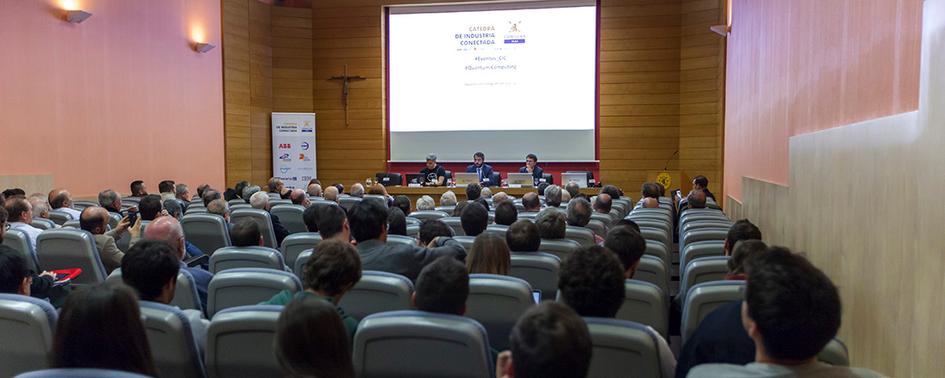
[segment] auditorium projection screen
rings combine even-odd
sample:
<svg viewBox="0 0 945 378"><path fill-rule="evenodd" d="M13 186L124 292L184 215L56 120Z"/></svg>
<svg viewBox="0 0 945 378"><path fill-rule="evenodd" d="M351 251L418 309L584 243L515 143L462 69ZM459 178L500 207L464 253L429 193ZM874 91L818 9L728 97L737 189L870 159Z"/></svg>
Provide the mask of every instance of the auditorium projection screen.
<svg viewBox="0 0 945 378"><path fill-rule="evenodd" d="M394 6L387 8L387 77L390 160L396 162L422 161L428 153L436 153L441 161L469 161L474 152L483 151L489 161L523 161L526 153L536 153L541 161L587 162L596 160L598 21L596 1L570 1L499 2L432 6Z"/></svg>

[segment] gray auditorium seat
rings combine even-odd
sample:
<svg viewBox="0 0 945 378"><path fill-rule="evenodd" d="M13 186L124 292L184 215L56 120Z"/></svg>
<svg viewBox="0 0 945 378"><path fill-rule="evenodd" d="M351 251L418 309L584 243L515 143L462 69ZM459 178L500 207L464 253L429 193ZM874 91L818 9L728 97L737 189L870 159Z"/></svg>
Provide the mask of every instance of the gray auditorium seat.
<svg viewBox="0 0 945 378"><path fill-rule="evenodd" d="M229 205L229 210L232 211L238 209L242 209L253 208L250 204L243 202L244 203L240 203Z"/></svg>
<svg viewBox="0 0 945 378"><path fill-rule="evenodd" d="M72 220L72 216L70 214L60 210L49 210L49 219L58 225L63 225L67 221Z"/></svg>
<svg viewBox="0 0 945 378"><path fill-rule="evenodd" d="M160 376L169 377L182 377L197 378L206 377L202 356L202 352L196 342L194 330L187 317L177 308L159 303L141 300L139 304L144 326L154 362L155 368Z"/></svg>
<svg viewBox="0 0 945 378"><path fill-rule="evenodd" d="M470 251L475 241L475 237L469 236L454 236L453 239L460 243L464 248L467 252Z"/></svg>
<svg viewBox="0 0 945 378"><path fill-rule="evenodd" d="M87 231L63 228L61 229L43 231L38 237L36 249L40 266L45 270L54 270L76 268L82 268L82 274L73 279L72 283L82 285L104 283L107 273L101 261L93 236Z"/></svg>
<svg viewBox="0 0 945 378"><path fill-rule="evenodd" d="M842 341L837 338L833 338L818 354L816 358L820 361L837 366L849 366L849 354L846 346Z"/></svg>
<svg viewBox="0 0 945 378"><path fill-rule="evenodd" d="M684 227L680 229L680 233L684 233L692 230L709 228L716 229L722 229L727 230L731 228L734 223L728 220L717 220L713 219L711 220L703 220L692 222L687 222Z"/></svg>
<svg viewBox="0 0 945 378"><path fill-rule="evenodd" d="M559 257L562 261L573 252L578 250L582 247L578 242L567 239L542 239L539 249L541 251L551 253Z"/></svg>
<svg viewBox="0 0 945 378"><path fill-rule="evenodd" d="M148 376L140 374L123 371L104 369L82 368L60 368L58 369L45 369L16 375L15 378L61 378L65 377L74 378L148 378Z"/></svg>
<svg viewBox="0 0 945 378"><path fill-rule="evenodd" d="M83 210L88 207L100 206L97 202L84 200L75 200L74 202L73 200L72 208L81 212Z"/></svg>
<svg viewBox="0 0 945 378"><path fill-rule="evenodd" d="M348 196L350 197L341 197L339 198L339 202L340 206L346 210L346 211L358 203L362 201L362 199L357 197L352 197Z"/></svg>
<svg viewBox="0 0 945 378"><path fill-rule="evenodd" d="M629 278L625 283L625 296L624 301L615 318L640 323L651 327L663 337L668 339L669 323L668 325L669 309L668 295L657 286L652 283Z"/></svg>
<svg viewBox="0 0 945 378"><path fill-rule="evenodd" d="M588 227L566 226L566 239L572 240L577 242L583 247L588 247L596 245L595 235L593 231Z"/></svg>
<svg viewBox="0 0 945 378"><path fill-rule="evenodd" d="M436 212L437 211L441 211L444 212L448 214L452 214L455 208L455 206L439 206L435 207Z"/></svg>
<svg viewBox="0 0 945 378"><path fill-rule="evenodd" d="M185 215L196 214L207 214L209 213L206 208L201 205L199 206L190 205L185 212ZM231 210L232 212L232 207Z"/></svg>
<svg viewBox="0 0 945 378"><path fill-rule="evenodd" d="M557 294L561 259L553 254L541 252L513 252L511 255L510 275L527 281L533 289L541 291L541 296L542 300L554 300Z"/></svg>
<svg viewBox="0 0 945 378"><path fill-rule="evenodd" d="M412 311L397 311L372 315L362 320L355 336L353 357L356 375L364 377L432 377L477 378L494 376L494 369L486 330L475 320L461 316Z"/></svg>
<svg viewBox="0 0 945 378"><path fill-rule="evenodd" d="M671 235L660 229L641 226L640 229L640 234L647 240L652 240L661 242L664 245L668 247L672 245L672 240Z"/></svg>
<svg viewBox="0 0 945 378"><path fill-rule="evenodd" d="M266 211L258 209L238 209L231 212L230 218L232 223L236 224L243 220L250 219L257 223L264 240L264 246L272 248L279 248L272 223L270 214Z"/></svg>
<svg viewBox="0 0 945 378"><path fill-rule="evenodd" d="M715 281L700 284L690 288L683 303L683 310L680 330L683 343L689 338L698 327L699 324L707 315L720 306L731 301L740 300L744 298L745 281Z"/></svg>
<svg viewBox="0 0 945 378"><path fill-rule="evenodd" d="M5 231L2 240L2 244L10 247L18 251L27 263L30 270L40 273L38 259L29 237L25 232L19 230L11 229Z"/></svg>
<svg viewBox="0 0 945 378"><path fill-rule="evenodd" d="M313 232L292 233L284 239L281 246L281 249L287 266L292 267L295 265L295 260L301 252L307 249L313 249L322 239L319 233Z"/></svg>
<svg viewBox="0 0 945 378"><path fill-rule="evenodd" d="M461 217L454 217L446 217L439 219L452 229L454 236L464 236L465 234L461 224Z"/></svg>
<svg viewBox="0 0 945 378"><path fill-rule="evenodd" d="M643 228L649 228L658 229L666 235L672 235L672 231L673 231L671 222L667 222L662 220L658 220L643 218L645 219L638 219L633 221L640 227Z"/></svg>
<svg viewBox="0 0 945 378"><path fill-rule="evenodd" d="M170 305L178 307L182 309L193 309L203 312L204 310L201 305L196 287L191 273L183 269L178 272L175 293L171 301ZM116 268L106 279L106 283L123 283L121 268Z"/></svg>
<svg viewBox="0 0 945 378"><path fill-rule="evenodd" d="M728 270L727 263L730 257L726 256L715 256L711 257L704 257L687 262L686 267L683 271L679 286L680 303L685 300L685 295L690 288L701 283L724 280Z"/></svg>
<svg viewBox="0 0 945 378"><path fill-rule="evenodd" d="M646 239L646 246L645 255L653 256L659 259L663 262L666 267L667 272L671 272L672 257L667 246L659 241Z"/></svg>
<svg viewBox="0 0 945 378"><path fill-rule="evenodd" d="M247 202L245 200L241 199L234 199L227 201L229 206L245 204L247 204Z"/></svg>
<svg viewBox="0 0 945 378"><path fill-rule="evenodd" d="M412 308L411 299L414 289L412 282L402 275L386 272L366 270L362 272L362 277L352 290L345 294L339 304L347 313L358 319L362 319L372 314L389 311L406 310Z"/></svg>
<svg viewBox="0 0 945 378"><path fill-rule="evenodd" d="M509 226L504 225L492 224L486 227L488 228L483 232L489 234L494 234L500 237L505 241L507 231Z"/></svg>
<svg viewBox="0 0 945 378"><path fill-rule="evenodd" d="M310 259L314 249L309 248L304 250L297 255L296 259L293 263L292 268L293 273L301 280L303 277L303 273L304 266L308 261Z"/></svg>
<svg viewBox="0 0 945 378"><path fill-rule="evenodd" d="M8 377L25 372L49 367L49 362L53 345L53 334L55 330L58 315L54 307L44 300L15 294L0 294L0 352L0 376Z"/></svg>
<svg viewBox="0 0 945 378"><path fill-rule="evenodd" d="M280 251L272 248L255 246L249 247L226 247L216 250L210 258L209 263L209 268L210 272L215 274L227 270L237 268L265 268L285 271L287 269Z"/></svg>
<svg viewBox="0 0 945 378"><path fill-rule="evenodd" d="M711 256L720 256L724 254L724 244L727 230L700 229L691 231L680 238L679 248L680 254L680 265L683 269L686 263L696 258Z"/></svg>
<svg viewBox="0 0 945 378"><path fill-rule="evenodd" d="M594 220L598 221L603 224L607 227L610 227L615 223L613 219L609 214L605 214L594 212L591 216L591 220L593 221Z"/></svg>
<svg viewBox="0 0 945 378"><path fill-rule="evenodd" d="M80 229L80 224L79 220L69 220L60 225L63 227L76 229Z"/></svg>
<svg viewBox="0 0 945 378"><path fill-rule="evenodd" d="M388 234L387 239L387 243L398 243L410 245L415 246L418 244L417 239L408 236L400 235L394 235Z"/></svg>
<svg viewBox="0 0 945 378"><path fill-rule="evenodd" d="M408 236L412 238L417 238L419 234L420 225L418 224L409 224L408 222L406 229L407 235L405 236Z"/></svg>
<svg viewBox="0 0 945 378"><path fill-rule="evenodd" d="M590 368L587 376L597 378L626 377L630 371L634 377L671 378L674 371L664 371L661 362L661 358L674 358L670 356L661 356L660 344L665 342L660 335L648 329L645 325L625 320L602 318L584 317L586 323L592 339L593 349Z"/></svg>
<svg viewBox="0 0 945 378"><path fill-rule="evenodd" d="M528 282L519 278L501 275L485 274L470 274L469 279L469 295L466 302L466 311L465 316L477 320L487 331L492 348L500 351L509 349L509 335L519 317L535 304L532 294L532 289Z"/></svg>
<svg viewBox="0 0 945 378"><path fill-rule="evenodd" d="M237 377L278 377L284 375L273 351L273 345L278 318L284 306L268 305L250 305L230 308L217 313L213 318L207 332L206 365L209 377L214 378Z"/></svg>
<svg viewBox="0 0 945 378"><path fill-rule="evenodd" d="M308 231L303 219L304 207L300 205L290 204L273 207L270 212L278 217L282 225L288 230L290 234L299 233Z"/></svg>
<svg viewBox="0 0 945 378"><path fill-rule="evenodd" d="M212 318L215 313L227 308L260 303L266 301L279 292L286 290L294 293L302 290L302 285L298 278L292 273L270 269L248 268L237 268L224 271L214 275L209 285L208 292L208 304L207 315Z"/></svg>
<svg viewBox="0 0 945 378"><path fill-rule="evenodd" d="M595 219L591 219L589 223L585 226L597 235L601 237L605 237L608 230L608 225L602 221Z"/></svg>
<svg viewBox="0 0 945 378"><path fill-rule="evenodd" d="M633 279L648 282L658 286L663 293L668 296L670 295L669 283L670 281L669 277L670 273L667 269L666 264L658 258L648 255L643 255L634 275Z"/></svg>
<svg viewBox="0 0 945 378"><path fill-rule="evenodd" d="M269 196L270 202L273 200L279 200L281 199L281 195L279 193L275 193L269 192L266 194Z"/></svg>
<svg viewBox="0 0 945 378"><path fill-rule="evenodd" d="M49 219L42 218L38 218L34 217L31 222L31 225L42 230L53 229L57 228L58 226L56 223Z"/></svg>
<svg viewBox="0 0 945 378"><path fill-rule="evenodd" d="M207 254L212 255L214 251L220 248L226 247L231 245L228 226L223 217L215 214L196 214L188 213L182 217L180 222L187 241L196 246Z"/></svg>
<svg viewBox="0 0 945 378"><path fill-rule="evenodd" d="M439 219L451 216L445 212L439 211L434 211L426 210L424 211L415 211L408 214L408 217L414 218L420 220L421 222L432 219Z"/></svg>

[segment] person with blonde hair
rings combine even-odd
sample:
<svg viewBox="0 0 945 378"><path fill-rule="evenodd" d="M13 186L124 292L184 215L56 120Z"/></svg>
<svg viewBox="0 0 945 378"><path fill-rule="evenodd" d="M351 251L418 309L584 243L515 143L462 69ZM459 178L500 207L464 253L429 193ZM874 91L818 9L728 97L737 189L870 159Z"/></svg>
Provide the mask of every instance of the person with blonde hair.
<svg viewBox="0 0 945 378"><path fill-rule="evenodd" d="M494 234L486 233L482 233L476 237L474 242L466 259L467 271L471 274L479 273L486 274L509 275L511 260L509 248L504 238Z"/></svg>

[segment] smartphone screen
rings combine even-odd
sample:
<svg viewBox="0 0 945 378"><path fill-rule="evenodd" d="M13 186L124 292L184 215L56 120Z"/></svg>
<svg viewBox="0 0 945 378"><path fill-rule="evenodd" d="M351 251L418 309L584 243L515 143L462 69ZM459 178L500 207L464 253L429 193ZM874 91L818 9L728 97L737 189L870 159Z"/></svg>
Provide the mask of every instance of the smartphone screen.
<svg viewBox="0 0 945 378"><path fill-rule="evenodd" d="M536 304L539 304L541 300L541 291L539 290L533 290L533 299Z"/></svg>

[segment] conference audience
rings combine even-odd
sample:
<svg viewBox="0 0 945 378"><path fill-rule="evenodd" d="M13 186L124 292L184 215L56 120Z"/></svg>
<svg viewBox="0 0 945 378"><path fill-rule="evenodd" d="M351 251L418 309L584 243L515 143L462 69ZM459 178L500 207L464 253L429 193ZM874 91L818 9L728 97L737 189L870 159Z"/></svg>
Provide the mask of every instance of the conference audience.
<svg viewBox="0 0 945 378"><path fill-rule="evenodd" d="M541 183L537 185L537 192L539 196L543 196L545 195L545 191L550 185L552 185L547 182L541 182Z"/></svg>
<svg viewBox="0 0 945 378"><path fill-rule="evenodd" d="M271 177L267 182L267 192L270 193L278 194L282 197L284 191L286 191L284 184L281 179L275 177Z"/></svg>
<svg viewBox="0 0 945 378"><path fill-rule="evenodd" d="M480 194L480 197L486 199L491 199L493 195L490 188L486 186L482 186Z"/></svg>
<svg viewBox="0 0 945 378"><path fill-rule="evenodd" d="M324 206L320 210L316 219L318 231L323 240L336 239L345 242L350 242L351 238L351 234L350 225L345 210L339 206Z"/></svg>
<svg viewBox="0 0 945 378"><path fill-rule="evenodd" d="M175 295L177 282L181 267L173 248L165 242L159 241L142 241L130 248L121 263L121 276L124 283L135 289L140 301L147 301L170 305ZM174 306L184 314L190 325L191 332L201 350L205 349L206 334L209 323L201 311L192 309L181 309Z"/></svg>
<svg viewBox="0 0 945 378"><path fill-rule="evenodd" d="M567 208L567 226L586 228L591 219L591 215L592 211L590 202L583 198L579 198L569 201ZM595 233L594 232L595 244L599 244L603 242L603 238Z"/></svg>
<svg viewBox="0 0 945 378"><path fill-rule="evenodd" d="M443 207L456 206L458 201L455 193L451 190L447 190L441 194L439 201L439 206Z"/></svg>
<svg viewBox="0 0 945 378"><path fill-rule="evenodd" d="M609 194L605 193L600 193L594 198L593 207L594 212L609 215L612 209L612 198Z"/></svg>
<svg viewBox="0 0 945 378"><path fill-rule="evenodd" d="M748 361L731 361L703 360L688 372L689 377L751 376L780 377L879 377L878 373L866 369L835 366L817 361L817 355L836 335L841 323L842 307L838 289L825 274L802 256L794 254L786 248L771 248L750 260L747 269L748 276L744 302L740 305L739 316L743 332L747 334L754 346L754 353Z"/></svg>
<svg viewBox="0 0 945 378"><path fill-rule="evenodd" d="M333 186L330 186L324 189L324 198L325 200L337 203L339 202L339 193L340 193L337 187Z"/></svg>
<svg viewBox="0 0 945 378"><path fill-rule="evenodd" d="M215 214L221 216L229 226L230 222L230 211L228 202L221 198L209 202L206 208L209 214Z"/></svg>
<svg viewBox="0 0 945 378"><path fill-rule="evenodd" d="M660 207L660 203L658 199L656 198L648 197L643 199L642 200L642 207L645 208L658 208Z"/></svg>
<svg viewBox="0 0 945 378"><path fill-rule="evenodd" d="M281 245L283 240L289 235L288 230L281 223L278 216L270 212L271 207L268 194L261 192L257 192L250 197L250 203L253 208L266 211L270 216L271 221L276 240L276 246Z"/></svg>
<svg viewBox="0 0 945 378"><path fill-rule="evenodd" d="M411 203L409 197L402 195L396 195L393 200L393 207L399 208L406 215L410 214L411 210Z"/></svg>
<svg viewBox="0 0 945 378"><path fill-rule="evenodd" d="M540 249L541 239L539 228L535 223L527 220L518 220L510 226L506 233L506 241L511 251L516 252L536 252Z"/></svg>
<svg viewBox="0 0 945 378"><path fill-rule="evenodd" d="M615 199L619 199L621 198L623 194L621 190L617 187L613 185L604 185L601 189L600 193L608 194L611 198L612 200Z"/></svg>
<svg viewBox="0 0 945 378"><path fill-rule="evenodd" d="M615 254L607 248L596 246L576 250L562 262L558 286L560 296L563 302L572 308L582 317L614 318L622 305L625 297L625 270ZM676 361L665 339L649 326L645 328L656 343L663 377L672 376L676 366Z"/></svg>
<svg viewBox="0 0 945 378"><path fill-rule="evenodd" d="M365 190L364 186L360 183L355 183L351 186L349 195L352 197L359 198L363 198L364 194L365 194Z"/></svg>
<svg viewBox="0 0 945 378"><path fill-rule="evenodd" d="M488 225L489 217L488 210L479 203L474 202L468 204L463 210L461 216L461 226L466 236L477 236L484 232Z"/></svg>
<svg viewBox="0 0 945 378"><path fill-rule="evenodd" d="M70 192L64 189L54 189L48 193L48 202L52 210L57 210L70 215L72 220L79 219L81 212L72 208L73 204Z"/></svg>
<svg viewBox="0 0 945 378"><path fill-rule="evenodd" d="M310 200L305 192L300 189L292 189L289 193L289 198L293 204L302 206L307 208L311 204Z"/></svg>
<svg viewBox="0 0 945 378"><path fill-rule="evenodd" d="M434 219L430 219L422 222L419 229L418 240L420 246L429 246L432 241L438 237L452 237L453 233L452 229L442 221Z"/></svg>
<svg viewBox="0 0 945 378"><path fill-rule="evenodd" d="M517 321L510 334L510 349L499 354L496 364L496 378L542 378L546 377L567 378L582 378L587 376L590 367L593 345L586 323L571 308L559 303L547 301L528 309Z"/></svg>
<svg viewBox="0 0 945 378"><path fill-rule="evenodd" d="M172 199L176 198L175 185L177 184L172 180L161 180L158 187L162 202L168 199Z"/></svg>
<svg viewBox="0 0 945 378"><path fill-rule="evenodd" d="M492 196L493 204L495 206L502 203L510 200L510 199L507 193L503 192L499 192Z"/></svg>
<svg viewBox="0 0 945 378"><path fill-rule="evenodd" d="M197 194L198 198L203 198L203 194L209 189L210 189L210 185L208 184L202 184L197 186Z"/></svg>
<svg viewBox="0 0 945 378"><path fill-rule="evenodd" d="M726 276L726 280L746 280L747 276L745 273L745 266L750 259L764 252L768 247L765 243L759 240L744 240L735 243L735 246L732 250L731 257L727 262L727 266L729 270Z"/></svg>
<svg viewBox="0 0 945 378"><path fill-rule="evenodd" d="M135 293L132 289L124 285L102 284L77 290L68 296L59 314L53 341L51 357L51 368L93 368L125 371L150 376L157 376Z"/></svg>
<svg viewBox="0 0 945 378"><path fill-rule="evenodd" d="M323 192L322 188L320 184L312 183L307 186L306 194L311 198L313 198L318 199L322 197Z"/></svg>
<svg viewBox="0 0 945 378"><path fill-rule="evenodd" d="M44 198L31 197L28 200L33 209L34 217L36 218L49 219L49 213L50 209L48 204ZM9 197L12 198L20 198L18 197Z"/></svg>
<svg viewBox="0 0 945 378"><path fill-rule="evenodd" d="M141 180L135 180L130 183L130 197L136 198L140 198L148 195L147 190L146 184Z"/></svg>
<svg viewBox="0 0 945 378"><path fill-rule="evenodd" d="M384 271L403 275L415 281L422 267L439 257L448 256L460 260L464 260L466 253L461 244L451 238L443 237L434 238L429 244L437 247L427 248L397 243L387 243L387 212L383 205L375 201L362 201L352 206L348 213L348 220L351 226L351 232L357 243L357 247L361 258L363 269Z"/></svg>
<svg viewBox="0 0 945 378"><path fill-rule="evenodd" d="M362 276L362 262L357 251L351 244L340 240L324 240L315 247L310 259L304 265L302 275L304 290L294 294L286 289L261 304L278 305L285 305L293 301L308 297L316 298L334 305L337 313L342 320L349 339L353 339L359 320L347 314L338 304L346 293L352 289Z"/></svg>
<svg viewBox="0 0 945 378"><path fill-rule="evenodd" d="M489 164L485 164L485 156L483 152L476 152L473 156L473 164L466 167L466 173L477 173L478 177L478 181L482 186L497 185L497 183L492 183L491 178L493 174L493 169Z"/></svg>
<svg viewBox="0 0 945 378"><path fill-rule="evenodd" d="M422 269L416 281L415 290L412 296L413 305L418 310L428 312L463 316L466 311L466 303L469 292L469 275L464 265L455 259L448 257L439 257Z"/></svg>
<svg viewBox="0 0 945 378"><path fill-rule="evenodd" d="M425 195L417 199L416 205L417 211L430 211L435 210L435 206L433 198L427 195Z"/></svg>
<svg viewBox="0 0 945 378"><path fill-rule="evenodd" d="M466 201L469 203L477 203L482 206L487 210L487 212L491 210L490 207L489 203L487 202L485 198L480 197L473 201Z"/></svg>
<svg viewBox="0 0 945 378"><path fill-rule="evenodd" d="M328 301L315 296L304 296L287 304L278 318L273 345L273 351L284 374L291 377L310 377L355 378L351 350L351 342L338 308Z"/></svg>
<svg viewBox="0 0 945 378"><path fill-rule="evenodd" d="M231 242L234 247L251 247L262 246L264 243L264 239L256 222L249 219L245 219L230 226L230 231L229 231Z"/></svg>
<svg viewBox="0 0 945 378"><path fill-rule="evenodd" d="M480 198L481 196L482 187L476 183L472 183L467 185L465 189L466 194L467 198L467 201L474 201Z"/></svg>
<svg viewBox="0 0 945 378"><path fill-rule="evenodd" d="M110 219L108 211L101 207L95 206L86 207L81 213L80 218L80 228L92 234L101 261L108 273L121 266L122 260L125 254L117 247L116 239L119 239L124 232L129 229L130 221L127 217L122 218L117 227L111 230L107 230ZM140 237L141 220L138 218L133 226L130 230L131 238L135 240Z"/></svg>
<svg viewBox="0 0 945 378"><path fill-rule="evenodd" d="M319 232L317 223L320 209L321 210L320 206L310 206L303 211L302 218L308 232Z"/></svg>
<svg viewBox="0 0 945 378"><path fill-rule="evenodd" d="M209 203L215 200L220 199L224 199L221 193L208 187L204 189L201 198L205 208L206 207L209 206Z"/></svg>
<svg viewBox="0 0 945 378"><path fill-rule="evenodd" d="M387 220L388 224L389 235L399 235L406 236L407 232L406 215L398 208L394 207L389 209Z"/></svg>
<svg viewBox="0 0 945 378"><path fill-rule="evenodd" d="M706 208L706 194L703 190L693 189L689 194L685 203L686 206L691 209L697 209Z"/></svg>
<svg viewBox="0 0 945 378"><path fill-rule="evenodd" d="M572 199L577 198L580 194L580 188L578 184L576 182L570 181L565 186L565 191Z"/></svg>
<svg viewBox="0 0 945 378"><path fill-rule="evenodd" d="M176 199L185 205L190 203L191 199L191 195L189 191L189 187L186 184L180 183L175 185L175 195Z"/></svg>
<svg viewBox="0 0 945 378"><path fill-rule="evenodd" d="M535 154L528 154L526 157L526 161L525 165L519 169L519 173L531 173L533 177L534 181L536 185L543 179L543 170L537 166L538 159Z"/></svg>
<svg viewBox="0 0 945 378"><path fill-rule="evenodd" d="M233 189L233 198L227 200L235 199L246 200L243 196L244 189L251 185L248 181L243 180L236 183ZM198 196L199 198L199 193Z"/></svg>
<svg viewBox="0 0 945 378"><path fill-rule="evenodd" d="M29 239L32 246L37 247L37 239L42 230L32 226L33 212L30 202L23 198L15 197L14 198L5 200L4 207L8 215L9 225L9 230L18 230L24 232Z"/></svg>
<svg viewBox="0 0 945 378"><path fill-rule="evenodd" d="M660 196L660 188L657 183L647 182L642 185L641 190L641 194L644 199L649 198L658 199Z"/></svg>
<svg viewBox="0 0 945 378"><path fill-rule="evenodd" d="M194 284L198 293L202 308L207 308L207 290L213 275L202 267L189 267L183 261L188 254L187 249L187 243L184 236L183 230L178 220L172 217L163 216L156 219L149 224L145 230L143 238L146 240L153 240L162 241L167 243L176 250L178 259L182 269L190 273L194 280Z"/></svg>
<svg viewBox="0 0 945 378"><path fill-rule="evenodd" d="M555 208L547 208L538 213L535 219L535 223L538 227L541 239L547 239L551 240L558 239L564 239L566 236L566 229L567 221L564 213Z"/></svg>
<svg viewBox="0 0 945 378"><path fill-rule="evenodd" d="M645 253L646 247L646 241L636 228L629 226L617 226L608 232L604 241L603 246L616 254L624 270L625 279L630 279L634 277L636 269L638 268L640 260Z"/></svg>
<svg viewBox="0 0 945 378"><path fill-rule="evenodd" d="M58 307L68 290L59 285L58 290L54 289L54 274L50 272L42 272L38 274L28 269L29 263L23 259L23 255L18 251L8 246L0 244L0 254L9 258L0 258L0 285L4 285L3 293L18 294L44 299L49 299L52 304ZM7 213L4 208L0 206L0 241L6 232ZM17 289L13 291L13 282L21 278L28 278L29 282L26 290ZM20 269L23 269L25 275L21 275Z"/></svg>
<svg viewBox="0 0 945 378"><path fill-rule="evenodd" d="M740 241L753 240L762 240L762 234L759 228L748 220L746 219L742 219L735 222L730 228L727 234L723 247L725 256L732 256L732 251L736 243Z"/></svg>
<svg viewBox="0 0 945 378"><path fill-rule="evenodd" d="M552 208L557 208L561 205L562 201L562 191L560 187L556 185L549 185L544 192L546 206Z"/></svg>
<svg viewBox="0 0 945 378"><path fill-rule="evenodd" d="M562 190L561 195L561 203L564 204L568 204L572 197L566 190Z"/></svg>
<svg viewBox="0 0 945 378"><path fill-rule="evenodd" d="M453 209L451 216L456 217L460 217L462 213L462 212L465 208L470 202L466 201L462 201L458 203L457 203L455 207Z"/></svg>
<svg viewBox="0 0 945 378"><path fill-rule="evenodd" d="M20 252L6 245L0 245L0 293L9 294L17 294L27 296L31 296L31 287L33 279L28 268L28 263Z"/></svg>
<svg viewBox="0 0 945 378"><path fill-rule="evenodd" d="M699 175L694 177L692 182L694 190L699 190L703 191L706 197L710 198L714 201L716 201L715 196L708 189L709 180L703 175Z"/></svg>
<svg viewBox="0 0 945 378"><path fill-rule="evenodd" d="M541 204L540 199L538 194L534 192L528 192L522 196L522 204L524 208L524 212L529 212L536 213L541 210Z"/></svg>
<svg viewBox="0 0 945 378"><path fill-rule="evenodd" d="M495 212L495 223L499 225L504 225L509 226L516 221L518 216L518 212L514 204L510 201L502 201L497 204Z"/></svg>
<svg viewBox="0 0 945 378"><path fill-rule="evenodd" d="M504 238L494 234L483 233L477 236L466 258L466 265L468 273L473 274L479 273L486 274L509 275L511 261L511 257L509 247Z"/></svg>
<svg viewBox="0 0 945 378"><path fill-rule="evenodd" d="M138 213L140 218L144 221L152 221L159 216L164 215L163 212L164 211L161 197L157 195L146 195L140 199L138 206Z"/></svg>
<svg viewBox="0 0 945 378"><path fill-rule="evenodd" d="M423 185L428 186L441 186L445 184L446 169L437 164L437 157L433 153L426 156L426 167L419 172L423 177Z"/></svg>
<svg viewBox="0 0 945 378"><path fill-rule="evenodd" d="M120 195L115 191L110 189L105 190L100 192L97 197L99 205L104 208L109 212L119 214L121 213L122 205L122 199ZM34 205L34 212L36 208L36 205Z"/></svg>

